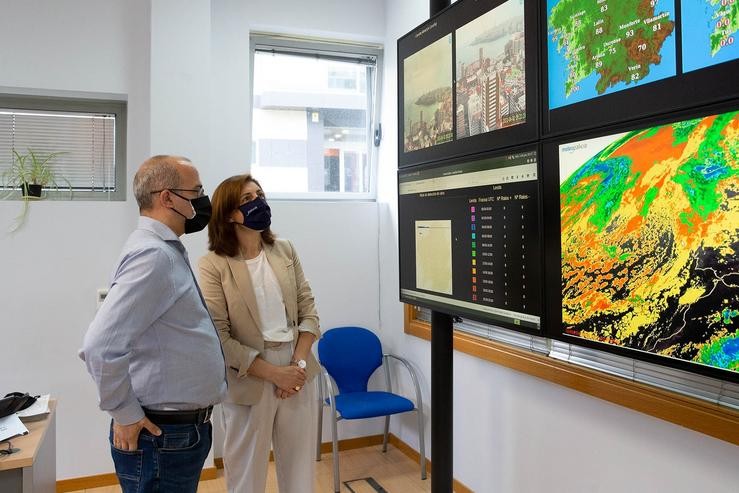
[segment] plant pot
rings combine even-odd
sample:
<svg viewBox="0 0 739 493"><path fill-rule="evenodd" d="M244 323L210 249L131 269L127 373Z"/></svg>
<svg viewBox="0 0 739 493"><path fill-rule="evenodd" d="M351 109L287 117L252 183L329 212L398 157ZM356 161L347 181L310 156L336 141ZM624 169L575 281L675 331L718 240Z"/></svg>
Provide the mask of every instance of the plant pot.
<svg viewBox="0 0 739 493"><path fill-rule="evenodd" d="M38 184L33 184L23 183L21 189L22 187L22 195L25 197L41 197L42 186Z"/></svg>

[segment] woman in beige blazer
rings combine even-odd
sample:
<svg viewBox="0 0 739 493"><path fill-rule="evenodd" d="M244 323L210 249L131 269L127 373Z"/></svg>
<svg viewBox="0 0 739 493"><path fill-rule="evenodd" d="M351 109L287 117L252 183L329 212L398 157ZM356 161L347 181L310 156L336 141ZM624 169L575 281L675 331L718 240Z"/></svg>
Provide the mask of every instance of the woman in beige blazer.
<svg viewBox="0 0 739 493"><path fill-rule="evenodd" d="M200 285L207 305L219 334L227 365L228 395L222 406L225 427L224 462L228 491L240 493L256 493L265 491L270 444L274 452L279 490L283 493L312 492L314 487L313 445L315 440L315 388L310 382L320 369L311 351L311 346L320 336L319 322L312 293L293 245L287 240L276 239L270 229L271 212L259 183L250 175L239 175L227 179L218 186L212 197L212 215L208 231L210 252L199 261Z"/></svg>

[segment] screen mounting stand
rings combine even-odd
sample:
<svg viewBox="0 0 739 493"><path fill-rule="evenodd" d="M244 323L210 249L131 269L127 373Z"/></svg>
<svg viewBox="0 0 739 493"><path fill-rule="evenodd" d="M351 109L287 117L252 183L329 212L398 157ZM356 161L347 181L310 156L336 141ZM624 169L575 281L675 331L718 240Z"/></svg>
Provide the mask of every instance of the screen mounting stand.
<svg viewBox="0 0 739 493"><path fill-rule="evenodd" d="M431 312L431 377L431 433L432 455L434 459L434 470L432 476L432 493L447 493L453 490L453 316L435 311ZM451 4L451 0L430 0L430 15L433 16Z"/></svg>
<svg viewBox="0 0 739 493"><path fill-rule="evenodd" d="M458 318L441 312L431 311L431 445L434 464L433 473L431 478L432 486L432 493L447 493L453 490L453 321Z"/></svg>

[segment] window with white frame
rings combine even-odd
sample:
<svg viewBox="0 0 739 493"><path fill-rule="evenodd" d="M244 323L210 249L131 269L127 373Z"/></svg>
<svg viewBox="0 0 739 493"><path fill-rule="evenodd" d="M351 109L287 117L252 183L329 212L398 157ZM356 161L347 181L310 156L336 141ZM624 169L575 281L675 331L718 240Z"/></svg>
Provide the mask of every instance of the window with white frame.
<svg viewBox="0 0 739 493"><path fill-rule="evenodd" d="M126 200L125 140L126 118L126 103L122 101L110 101L64 98L9 95L0 95L0 182L0 189L10 192L18 188L17 197L11 194L6 197L20 198L20 188L8 177L17 153L22 156L32 152L41 160L53 153L55 157L50 163L56 182L45 186L45 197L65 200Z"/></svg>
<svg viewBox="0 0 739 493"><path fill-rule="evenodd" d="M379 46L297 39L278 35L251 34L252 62L252 155L251 171L271 198L372 199L375 195L376 144L375 133L379 134L378 110L379 100L379 69L382 52Z"/></svg>

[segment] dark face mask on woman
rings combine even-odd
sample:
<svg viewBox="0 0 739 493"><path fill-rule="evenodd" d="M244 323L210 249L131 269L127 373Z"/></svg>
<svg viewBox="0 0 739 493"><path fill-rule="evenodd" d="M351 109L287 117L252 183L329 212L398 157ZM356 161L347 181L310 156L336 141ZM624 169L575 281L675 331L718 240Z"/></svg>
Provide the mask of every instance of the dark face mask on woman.
<svg viewBox="0 0 739 493"><path fill-rule="evenodd" d="M266 230L271 225L271 210L268 204L263 198L257 197L257 198L240 206L239 209L243 215L244 219L243 225L253 230L260 231Z"/></svg>
<svg viewBox="0 0 739 493"><path fill-rule="evenodd" d="M172 193L185 200L189 201L193 211L193 216L189 218L173 208L172 210L185 217L185 234L198 232L204 229L207 225L210 219L212 211L211 203L209 197L206 195L192 199L188 199L172 191Z"/></svg>

